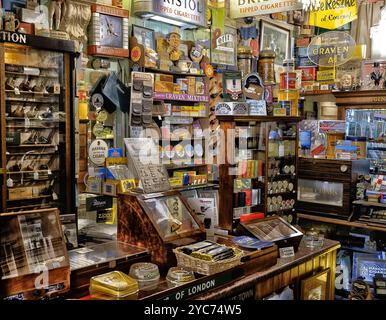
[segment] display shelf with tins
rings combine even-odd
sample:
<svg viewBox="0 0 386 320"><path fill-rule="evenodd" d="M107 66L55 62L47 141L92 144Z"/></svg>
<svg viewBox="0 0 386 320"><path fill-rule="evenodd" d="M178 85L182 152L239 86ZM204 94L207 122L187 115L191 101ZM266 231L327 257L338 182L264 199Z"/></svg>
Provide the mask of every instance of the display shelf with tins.
<svg viewBox="0 0 386 320"><path fill-rule="evenodd" d="M221 199L220 206L220 227L230 231L235 231L238 224L239 216L256 212L262 212L267 216L278 215L290 222L294 222L297 185L297 130L300 117L244 116L219 116L220 127L225 131L234 130L232 135L227 134L227 139L225 143L225 153L233 160L219 166L219 190ZM247 148L257 149L261 152L255 152ZM246 135L239 133L244 129ZM229 197L230 193L234 197Z"/></svg>
<svg viewBox="0 0 386 320"><path fill-rule="evenodd" d="M26 35L28 44L33 46L9 43L6 41L0 44L0 71L1 79L0 83L1 121L1 167L6 169L1 174L1 211L5 212L42 207L46 208L48 204L59 209L61 213L75 212L74 164L73 157L74 153L73 120L73 94L72 83L73 75L74 43L70 41L57 41L46 39L39 41L40 37Z"/></svg>

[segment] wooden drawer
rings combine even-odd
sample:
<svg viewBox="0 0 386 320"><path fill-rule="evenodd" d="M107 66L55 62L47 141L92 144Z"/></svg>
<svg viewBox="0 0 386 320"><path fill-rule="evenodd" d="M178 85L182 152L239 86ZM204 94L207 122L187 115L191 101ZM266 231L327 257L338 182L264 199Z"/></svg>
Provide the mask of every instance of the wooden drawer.
<svg viewBox="0 0 386 320"><path fill-rule="evenodd" d="M346 181L350 182L352 179L352 162L350 161L335 160L317 159L310 159L300 158L298 164L298 174L299 178L312 178L316 180L323 180Z"/></svg>

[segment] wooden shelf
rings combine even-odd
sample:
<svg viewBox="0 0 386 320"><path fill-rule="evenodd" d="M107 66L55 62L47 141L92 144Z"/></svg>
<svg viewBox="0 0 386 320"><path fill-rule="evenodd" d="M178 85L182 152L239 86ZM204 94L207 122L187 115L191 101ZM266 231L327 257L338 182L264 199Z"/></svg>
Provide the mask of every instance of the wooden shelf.
<svg viewBox="0 0 386 320"><path fill-rule="evenodd" d="M59 78L59 74L54 76L52 75L37 75L22 73L9 71L5 71L6 74L10 74L24 76L29 76L43 78Z"/></svg>
<svg viewBox="0 0 386 320"><path fill-rule="evenodd" d="M205 188L216 187L219 185L215 184L207 183L209 184L192 185L187 186L175 187L172 188L173 190L184 191L198 189Z"/></svg>
<svg viewBox="0 0 386 320"><path fill-rule="evenodd" d="M58 147L58 145L50 144L34 144L18 145L8 145L7 143L7 149L8 147L17 148L29 148L33 147L46 148Z"/></svg>
<svg viewBox="0 0 386 320"><path fill-rule="evenodd" d="M172 164L170 165L165 165L166 169L169 170L175 170L187 168L193 168L198 167L196 168L208 166L205 164L182 164L180 165L176 164Z"/></svg>
<svg viewBox="0 0 386 320"><path fill-rule="evenodd" d="M386 208L386 204L379 203L366 201L367 200L355 200L357 201L353 201L353 204L361 205L366 206L373 206L377 207Z"/></svg>
<svg viewBox="0 0 386 320"><path fill-rule="evenodd" d="M6 121L25 121L27 119L32 122L35 121L45 122L54 123L65 122L64 120L52 119L54 120L46 119L33 118L15 117L6 117ZM28 127L30 127L29 125Z"/></svg>
<svg viewBox="0 0 386 320"><path fill-rule="evenodd" d="M204 74L195 74L179 72L169 71L153 68L145 68L145 71L148 72L161 73L170 75L183 76L187 76L202 77L206 77L206 75Z"/></svg>
<svg viewBox="0 0 386 320"><path fill-rule="evenodd" d="M341 225L349 227L366 229L369 230L386 232L386 226L385 226L380 225L378 226L373 223L370 226L369 224L355 221L350 222L350 221L343 220L334 218L319 216L300 213L297 214L298 218L313 221L328 223L337 225Z"/></svg>
<svg viewBox="0 0 386 320"><path fill-rule="evenodd" d="M49 170L36 170L34 171L13 171L15 172L7 171L6 173L7 175L20 174L26 174L43 173L47 173L47 175ZM51 170L52 173L60 171L58 170Z"/></svg>
<svg viewBox="0 0 386 320"><path fill-rule="evenodd" d="M291 121L295 122L299 122L305 118L303 117L279 116L264 116L242 115L216 115L216 118L220 121L225 121L246 122L273 122L280 121L291 122Z"/></svg>
<svg viewBox="0 0 386 320"><path fill-rule="evenodd" d="M47 97L54 96L58 96L61 94L59 93L55 93L43 92L27 91L19 91L21 95L22 94L27 94L42 95ZM16 92L12 90L5 90L6 93L11 93L18 95L20 94L17 94L16 93Z"/></svg>
<svg viewBox="0 0 386 320"><path fill-rule="evenodd" d="M25 67L29 68L44 69L59 69L59 66L38 66L28 65L22 64L24 65L18 64L7 63L4 65L9 66Z"/></svg>
<svg viewBox="0 0 386 320"><path fill-rule="evenodd" d="M8 202L21 201L36 200L41 199L50 198L53 196L51 195L44 195L40 196L26 198L18 199L12 199L14 200L7 199Z"/></svg>

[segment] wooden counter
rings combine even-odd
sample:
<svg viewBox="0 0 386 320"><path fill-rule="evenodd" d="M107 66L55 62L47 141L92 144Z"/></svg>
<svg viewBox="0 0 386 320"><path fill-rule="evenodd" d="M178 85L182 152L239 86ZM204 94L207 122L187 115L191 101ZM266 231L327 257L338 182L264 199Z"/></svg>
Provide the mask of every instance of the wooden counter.
<svg viewBox="0 0 386 320"><path fill-rule="evenodd" d="M294 257L288 258L279 258L274 266L265 267L263 263L269 263L271 253L265 254L268 258L260 260L260 264L254 267L248 266L248 263L213 276L198 277L195 281L183 286L175 288L169 287L164 277L162 279L155 288L149 291L140 290L138 300L183 300L187 298L197 300L208 300L231 299L245 292L249 298L260 299L268 296L277 290L282 289L291 284L297 283L299 279L310 276L314 273L330 267L330 282L329 286L328 299L334 299L335 276L336 260L336 253L340 246L339 242L331 240L325 239L322 247L318 249L312 249L305 247L303 241ZM204 286L213 287L213 289L202 289L202 293L197 292L199 286ZM88 296L81 299L86 301L92 297ZM196 293L189 296L189 291Z"/></svg>
<svg viewBox="0 0 386 320"><path fill-rule="evenodd" d="M339 242L331 240L325 239L323 247L316 249L306 248L303 241L294 257L288 258L279 258L276 265L266 270L259 272L255 272L251 271L244 276L224 286L208 292L199 296L195 299L204 300L226 299L231 296L235 296L238 292L242 292L252 287L255 287L255 299L261 299L269 295L275 291L283 288L297 281L297 279L310 275L315 271L322 269L330 268L331 272L330 281L329 299L334 299L336 259L336 253L340 246Z"/></svg>

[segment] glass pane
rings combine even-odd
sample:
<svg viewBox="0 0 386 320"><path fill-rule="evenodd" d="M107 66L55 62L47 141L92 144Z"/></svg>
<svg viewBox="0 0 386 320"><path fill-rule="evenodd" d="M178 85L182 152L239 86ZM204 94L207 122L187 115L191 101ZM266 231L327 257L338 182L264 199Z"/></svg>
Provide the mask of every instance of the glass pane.
<svg viewBox="0 0 386 320"><path fill-rule="evenodd" d="M184 204L178 196L172 196L168 197L164 197L140 201L147 207L149 216L153 223L159 230L164 240L166 240L171 237L189 232L194 232L195 230L199 230L199 226L193 218Z"/></svg>
<svg viewBox="0 0 386 320"><path fill-rule="evenodd" d="M48 207L57 207L64 212L67 179L61 175L65 175L66 151L66 130L64 64L64 57L62 53L33 49L29 47L7 44L4 51L5 75L5 105L7 162L6 167L8 175L7 179L12 180L12 186L8 188L7 205L6 210L16 209L29 210Z"/></svg>
<svg viewBox="0 0 386 320"><path fill-rule="evenodd" d="M39 273L45 270L50 270L62 267L68 266L68 261L66 255L66 250L59 225L57 212L53 211L52 212L34 213L3 218L1 220L2 226L0 236L0 262L2 275L2 279L14 277L34 273Z"/></svg>
<svg viewBox="0 0 386 320"><path fill-rule="evenodd" d="M343 183L336 183L328 181L309 180L305 179L298 179L298 200L301 201L341 207L343 206Z"/></svg>

